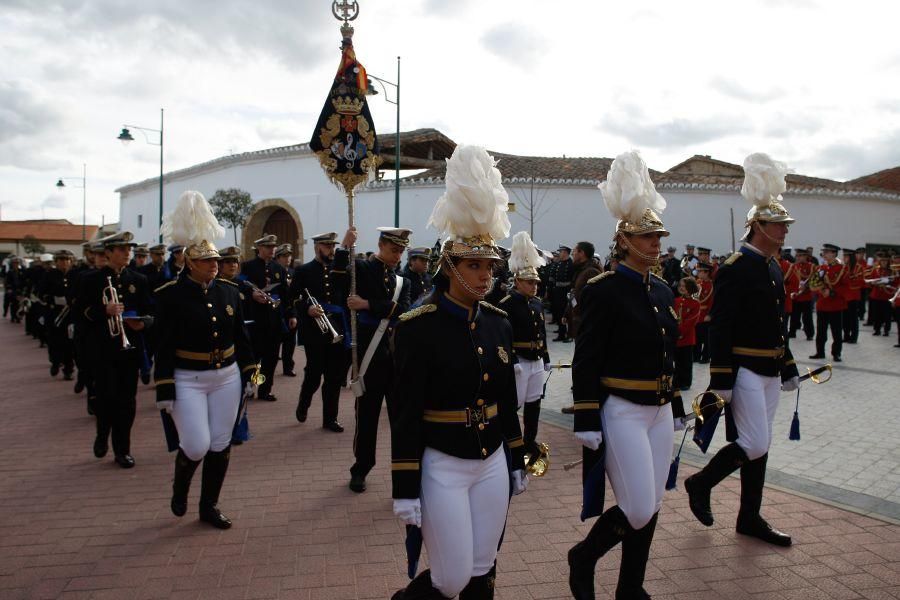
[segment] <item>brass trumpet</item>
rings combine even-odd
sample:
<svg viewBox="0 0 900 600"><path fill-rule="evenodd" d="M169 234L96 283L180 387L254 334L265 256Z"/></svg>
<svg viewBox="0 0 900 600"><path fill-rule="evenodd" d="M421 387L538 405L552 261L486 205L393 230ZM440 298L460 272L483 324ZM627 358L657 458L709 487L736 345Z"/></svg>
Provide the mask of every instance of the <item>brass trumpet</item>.
<svg viewBox="0 0 900 600"><path fill-rule="evenodd" d="M107 318L108 329L111 337L119 338L121 345L121 350L126 350L132 348L124 329L124 322L121 314L116 314ZM113 304L119 304L120 302L116 288L113 283L111 276L107 277L108 284L103 290L102 301L104 305Z"/></svg>
<svg viewBox="0 0 900 600"><path fill-rule="evenodd" d="M535 477L543 477L549 468L550 464L550 447L548 443L543 442L538 445L538 452L537 456L525 455L525 468L529 474Z"/></svg>
<svg viewBox="0 0 900 600"><path fill-rule="evenodd" d="M249 280L245 280L248 285L250 286L252 291L261 293L266 299L266 303L270 305L273 309L278 308L281 302L280 298L275 300L270 294L263 290L258 287Z"/></svg>
<svg viewBox="0 0 900 600"><path fill-rule="evenodd" d="M343 340L343 336L338 334L325 314L320 315L314 318L314 319L323 336L329 339L331 344L339 343ZM307 288L303 288L312 306L322 309L324 314L324 309L320 303L310 294Z"/></svg>

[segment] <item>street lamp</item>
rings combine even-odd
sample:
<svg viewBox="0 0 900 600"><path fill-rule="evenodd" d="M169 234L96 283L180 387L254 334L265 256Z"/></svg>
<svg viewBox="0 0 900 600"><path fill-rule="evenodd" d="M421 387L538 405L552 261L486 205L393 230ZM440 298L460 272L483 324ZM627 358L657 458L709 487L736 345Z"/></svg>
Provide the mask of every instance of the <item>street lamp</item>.
<svg viewBox="0 0 900 600"><path fill-rule="evenodd" d="M368 77L380 83L385 93L385 100L389 103L396 105L396 124L395 157L395 195L394 226L399 228L400 192L400 89L400 55L397 58L397 76L396 83L369 74ZM387 95L387 89L385 85L393 86L395 93L396 101L392 101ZM370 94L377 95L378 91L370 86Z"/></svg>
<svg viewBox="0 0 900 600"><path fill-rule="evenodd" d="M80 177L75 176L69 177L60 177L55 186L61 190L66 187L64 180L81 180L81 185L79 186L75 185L74 187L83 189L83 198L82 233L82 242L88 241L86 239L86 164L83 164L83 175Z"/></svg>
<svg viewBox="0 0 900 600"><path fill-rule="evenodd" d="M159 200L159 242L162 243L163 239L161 228L163 220L163 157L164 127L164 109L160 108L160 129L147 128L125 124L117 138L126 146L135 139L131 134L130 129L135 129L141 131L147 143L151 145L158 145L160 149ZM159 133L159 141L155 142L148 136L147 132Z"/></svg>

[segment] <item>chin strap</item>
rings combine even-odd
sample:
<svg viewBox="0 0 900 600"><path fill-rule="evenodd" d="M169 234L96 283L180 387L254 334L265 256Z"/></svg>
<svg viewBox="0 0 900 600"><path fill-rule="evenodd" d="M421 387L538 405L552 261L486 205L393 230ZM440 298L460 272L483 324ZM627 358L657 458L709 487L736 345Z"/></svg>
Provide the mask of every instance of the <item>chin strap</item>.
<svg viewBox="0 0 900 600"><path fill-rule="evenodd" d="M655 256L648 255L643 253L638 250L632 245L628 243L626 238L623 236L619 238L621 242L629 251L634 253L637 257L653 266L652 265L658 264L660 255L658 252Z"/></svg>
<svg viewBox="0 0 900 600"><path fill-rule="evenodd" d="M494 280L492 279L491 285L487 291L488 292L482 293L478 292L471 287L464 279L458 271L452 261L449 257L445 257L444 263L448 265L451 271L460 285L470 294L478 300L483 300L493 287Z"/></svg>

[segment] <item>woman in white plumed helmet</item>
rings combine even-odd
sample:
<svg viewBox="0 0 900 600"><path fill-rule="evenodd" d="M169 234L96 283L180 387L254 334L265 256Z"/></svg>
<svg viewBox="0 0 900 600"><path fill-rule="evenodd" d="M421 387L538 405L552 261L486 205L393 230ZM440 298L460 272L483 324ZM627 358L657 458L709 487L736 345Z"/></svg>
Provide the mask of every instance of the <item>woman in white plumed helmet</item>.
<svg viewBox="0 0 900 600"><path fill-rule="evenodd" d="M582 320L578 331L573 362L573 388L576 436L585 447L585 467L605 468L617 503L601 514L585 539L569 550L570 587L575 599L594 599L594 572L598 559L622 542L622 560L616 594L617 599L649 598L642 585L672 455L674 431L681 423L672 417L682 415L680 397L673 385L675 347L678 333L673 294L665 281L651 274L650 269L659 262L661 238L669 234L658 215L667 205L650 180L648 168L636 151L618 155L600 189L608 210L618 220L614 236L613 254L619 261L617 268L592 278L583 290L581 298ZM604 444L605 456L596 454ZM586 477L585 485L592 485L593 478Z"/></svg>
<svg viewBox="0 0 900 600"><path fill-rule="evenodd" d="M513 367L512 331L503 311L483 301L490 288L494 264L501 259L495 242L508 236L510 225L506 214L508 199L492 157L482 148L459 145L447 163L446 192L438 201L430 221L445 237L433 290L420 307L401 315L394 339L396 372L392 434L392 468L394 512L406 525L420 526L431 567L394 595L395 600L455 598L484 599L493 598L494 565L511 495L524 492L527 482L523 467L523 442L516 410L516 385Z"/></svg>
<svg viewBox="0 0 900 600"><path fill-rule="evenodd" d="M219 253L211 241L224 236L224 230L216 220L202 194L191 191L183 193L174 212L166 216L162 230L164 236L185 248L185 267L176 279L156 289L158 335L155 367L156 399L158 408L170 413L178 433L179 447L176 458L171 507L173 514L180 517L186 513L190 483L199 463L203 462L199 515L201 520L221 529L231 528L231 522L219 509L217 504L230 459L230 445L242 395L242 387L253 386L248 382L257 367L244 323L241 298L236 284L224 279L217 279Z"/></svg>

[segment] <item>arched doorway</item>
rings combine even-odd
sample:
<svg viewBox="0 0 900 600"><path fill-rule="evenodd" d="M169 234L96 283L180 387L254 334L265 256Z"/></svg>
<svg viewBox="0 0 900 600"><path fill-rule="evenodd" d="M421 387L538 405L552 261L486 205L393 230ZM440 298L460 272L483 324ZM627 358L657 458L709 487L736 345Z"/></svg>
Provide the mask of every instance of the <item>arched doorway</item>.
<svg viewBox="0 0 900 600"><path fill-rule="evenodd" d="M242 250L245 259L254 257L253 242L264 235L272 234L276 235L279 244L289 243L293 246L295 260L303 261L303 246L305 242L303 235L303 227L298 214L294 208L284 200L279 198L263 200L254 204L252 213L248 218L242 233Z"/></svg>

